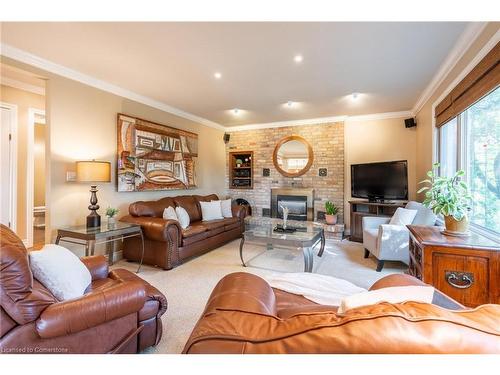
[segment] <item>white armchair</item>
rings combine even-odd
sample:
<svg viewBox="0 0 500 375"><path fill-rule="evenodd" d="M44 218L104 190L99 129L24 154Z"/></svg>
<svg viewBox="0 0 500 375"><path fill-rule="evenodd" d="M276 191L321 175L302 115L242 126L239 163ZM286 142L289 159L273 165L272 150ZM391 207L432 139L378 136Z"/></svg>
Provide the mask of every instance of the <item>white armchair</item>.
<svg viewBox="0 0 500 375"><path fill-rule="evenodd" d="M409 232L406 226L388 224L391 218L387 217L368 217L363 217L362 223L363 227L363 243L365 250L365 259L371 254L376 257L378 261L376 271L380 272L384 265L385 260L394 261L400 261L408 265L409 261ZM415 225L435 225L436 217L431 210L422 205L421 203L410 201L406 206L407 209L412 209L418 211L412 223Z"/></svg>

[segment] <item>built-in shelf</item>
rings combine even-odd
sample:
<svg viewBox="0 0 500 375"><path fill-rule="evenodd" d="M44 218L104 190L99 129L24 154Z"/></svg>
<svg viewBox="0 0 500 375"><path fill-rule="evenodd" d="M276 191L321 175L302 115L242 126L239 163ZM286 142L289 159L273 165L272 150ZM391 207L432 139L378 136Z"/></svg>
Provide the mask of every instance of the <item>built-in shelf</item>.
<svg viewBox="0 0 500 375"><path fill-rule="evenodd" d="M229 188L234 189L253 189L253 151L236 151L229 153Z"/></svg>

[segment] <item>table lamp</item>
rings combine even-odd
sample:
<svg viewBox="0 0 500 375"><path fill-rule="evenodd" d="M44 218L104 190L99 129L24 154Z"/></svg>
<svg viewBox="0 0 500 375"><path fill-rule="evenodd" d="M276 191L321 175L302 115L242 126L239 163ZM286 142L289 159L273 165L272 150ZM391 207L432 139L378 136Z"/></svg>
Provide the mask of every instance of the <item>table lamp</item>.
<svg viewBox="0 0 500 375"><path fill-rule="evenodd" d="M111 169L110 162L91 160L93 161L77 161L76 166L77 182L88 182L92 183L101 182L111 182L111 176L110 171ZM100 227L101 223L100 216L97 212L99 208L97 197L97 185L91 185L91 190L90 204L88 208L91 212L86 219L87 228Z"/></svg>

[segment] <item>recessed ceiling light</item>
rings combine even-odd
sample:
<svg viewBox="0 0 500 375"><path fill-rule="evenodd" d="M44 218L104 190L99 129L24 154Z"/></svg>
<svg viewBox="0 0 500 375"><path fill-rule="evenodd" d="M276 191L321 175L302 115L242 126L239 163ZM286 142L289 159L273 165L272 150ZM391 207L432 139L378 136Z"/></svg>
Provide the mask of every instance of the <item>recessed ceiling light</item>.
<svg viewBox="0 0 500 375"><path fill-rule="evenodd" d="M233 111L233 112L235 115L239 114L240 110L238 108L234 108Z"/></svg>
<svg viewBox="0 0 500 375"><path fill-rule="evenodd" d="M297 63L301 63L303 60L303 56L301 55L295 55L294 57L294 61Z"/></svg>
<svg viewBox="0 0 500 375"><path fill-rule="evenodd" d="M359 93L355 93L357 92L351 94L353 100L354 100L358 99L359 95Z"/></svg>
<svg viewBox="0 0 500 375"><path fill-rule="evenodd" d="M288 101L287 104L288 107L292 107L294 103L292 101Z"/></svg>
<svg viewBox="0 0 500 375"><path fill-rule="evenodd" d="M222 75L220 72L215 72L214 74L214 78L219 79L223 76Z"/></svg>

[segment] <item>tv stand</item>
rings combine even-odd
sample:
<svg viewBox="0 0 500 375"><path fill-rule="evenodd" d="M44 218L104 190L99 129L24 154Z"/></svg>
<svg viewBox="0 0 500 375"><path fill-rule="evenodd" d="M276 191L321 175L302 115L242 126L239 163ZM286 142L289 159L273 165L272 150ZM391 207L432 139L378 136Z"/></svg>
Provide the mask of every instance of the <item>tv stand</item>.
<svg viewBox="0 0 500 375"><path fill-rule="evenodd" d="M350 241L362 242L363 240L362 218L366 216L391 217L398 207L404 207L408 203L403 201L393 202L371 202L367 200L349 200L350 208Z"/></svg>

